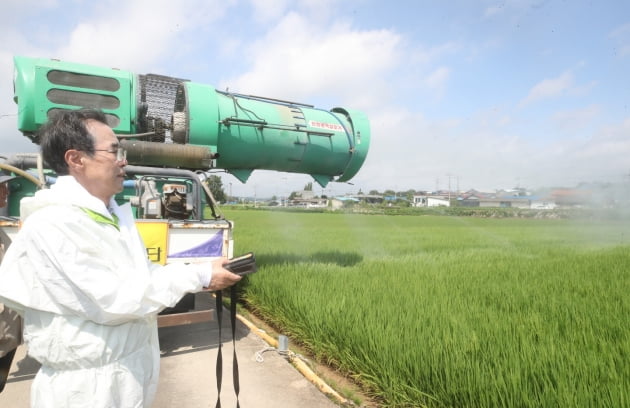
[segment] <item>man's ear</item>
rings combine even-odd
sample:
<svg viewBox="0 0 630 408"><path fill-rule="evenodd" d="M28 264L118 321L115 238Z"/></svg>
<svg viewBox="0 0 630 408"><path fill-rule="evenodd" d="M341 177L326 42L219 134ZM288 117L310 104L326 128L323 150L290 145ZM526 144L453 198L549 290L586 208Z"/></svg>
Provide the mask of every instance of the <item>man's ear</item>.
<svg viewBox="0 0 630 408"><path fill-rule="evenodd" d="M64 158L68 166L69 170L77 170L83 167L83 160L84 156L82 151L71 149L65 152Z"/></svg>

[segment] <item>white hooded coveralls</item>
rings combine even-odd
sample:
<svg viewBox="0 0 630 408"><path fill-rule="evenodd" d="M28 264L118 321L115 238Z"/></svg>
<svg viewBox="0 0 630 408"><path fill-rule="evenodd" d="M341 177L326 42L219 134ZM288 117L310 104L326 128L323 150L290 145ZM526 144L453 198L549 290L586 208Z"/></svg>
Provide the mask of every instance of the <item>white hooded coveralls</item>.
<svg viewBox="0 0 630 408"><path fill-rule="evenodd" d="M157 266L149 263L144 245L137 231L129 204L118 206L112 198L110 208L120 221L117 229L111 214L102 201L91 195L71 176L61 176L50 190L39 190L33 198L21 200L22 227L8 251L0 268L0 300L24 316L24 340L28 348L28 354L42 364L31 388L31 406L39 408L106 407L149 407L155 395L159 371L159 349L157 333L157 314L165 308L174 306L185 293L198 291L210 284L211 264Z"/></svg>

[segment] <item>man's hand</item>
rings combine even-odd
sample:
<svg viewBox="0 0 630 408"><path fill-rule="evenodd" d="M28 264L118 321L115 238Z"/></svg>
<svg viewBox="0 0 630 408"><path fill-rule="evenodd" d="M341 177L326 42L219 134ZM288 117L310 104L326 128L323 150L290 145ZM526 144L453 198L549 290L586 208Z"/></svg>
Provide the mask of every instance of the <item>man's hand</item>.
<svg viewBox="0 0 630 408"><path fill-rule="evenodd" d="M223 289L233 285L242 279L242 277L227 270L222 266L228 262L226 258L220 258L212 261L212 275L211 279L210 284L207 289L211 291L214 291Z"/></svg>

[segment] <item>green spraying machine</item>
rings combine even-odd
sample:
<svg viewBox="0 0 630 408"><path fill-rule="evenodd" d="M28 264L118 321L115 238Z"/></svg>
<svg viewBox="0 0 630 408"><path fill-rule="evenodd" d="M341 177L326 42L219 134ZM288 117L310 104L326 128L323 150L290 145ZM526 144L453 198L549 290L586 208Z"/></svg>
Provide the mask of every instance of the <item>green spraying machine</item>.
<svg viewBox="0 0 630 408"><path fill-rule="evenodd" d="M370 142L369 122L363 112L337 107L328 111L309 105L262 97L222 92L211 86L160 75L137 75L128 71L39 58L15 57L15 100L19 107L17 128L36 143L36 131L56 109L99 108L107 114L110 125L123 141L130 165L168 167L195 170L224 169L245 183L253 170L260 169L309 174L324 188L330 181L345 182L355 176L365 161Z"/></svg>

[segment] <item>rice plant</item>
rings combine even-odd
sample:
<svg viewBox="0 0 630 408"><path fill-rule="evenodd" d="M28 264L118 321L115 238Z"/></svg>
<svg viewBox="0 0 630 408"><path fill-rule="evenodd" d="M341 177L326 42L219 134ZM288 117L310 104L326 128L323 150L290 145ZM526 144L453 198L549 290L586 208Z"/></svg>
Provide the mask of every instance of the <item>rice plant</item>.
<svg viewBox="0 0 630 408"><path fill-rule="evenodd" d="M627 222L461 218L457 217L282 213L257 211L230 211L228 217L236 221L235 240L239 252L254 250L258 256L259 272L248 279L244 295L246 302L320 359L349 374L386 407L577 407L581 406L616 407L630 406L630 300L630 241Z"/></svg>

